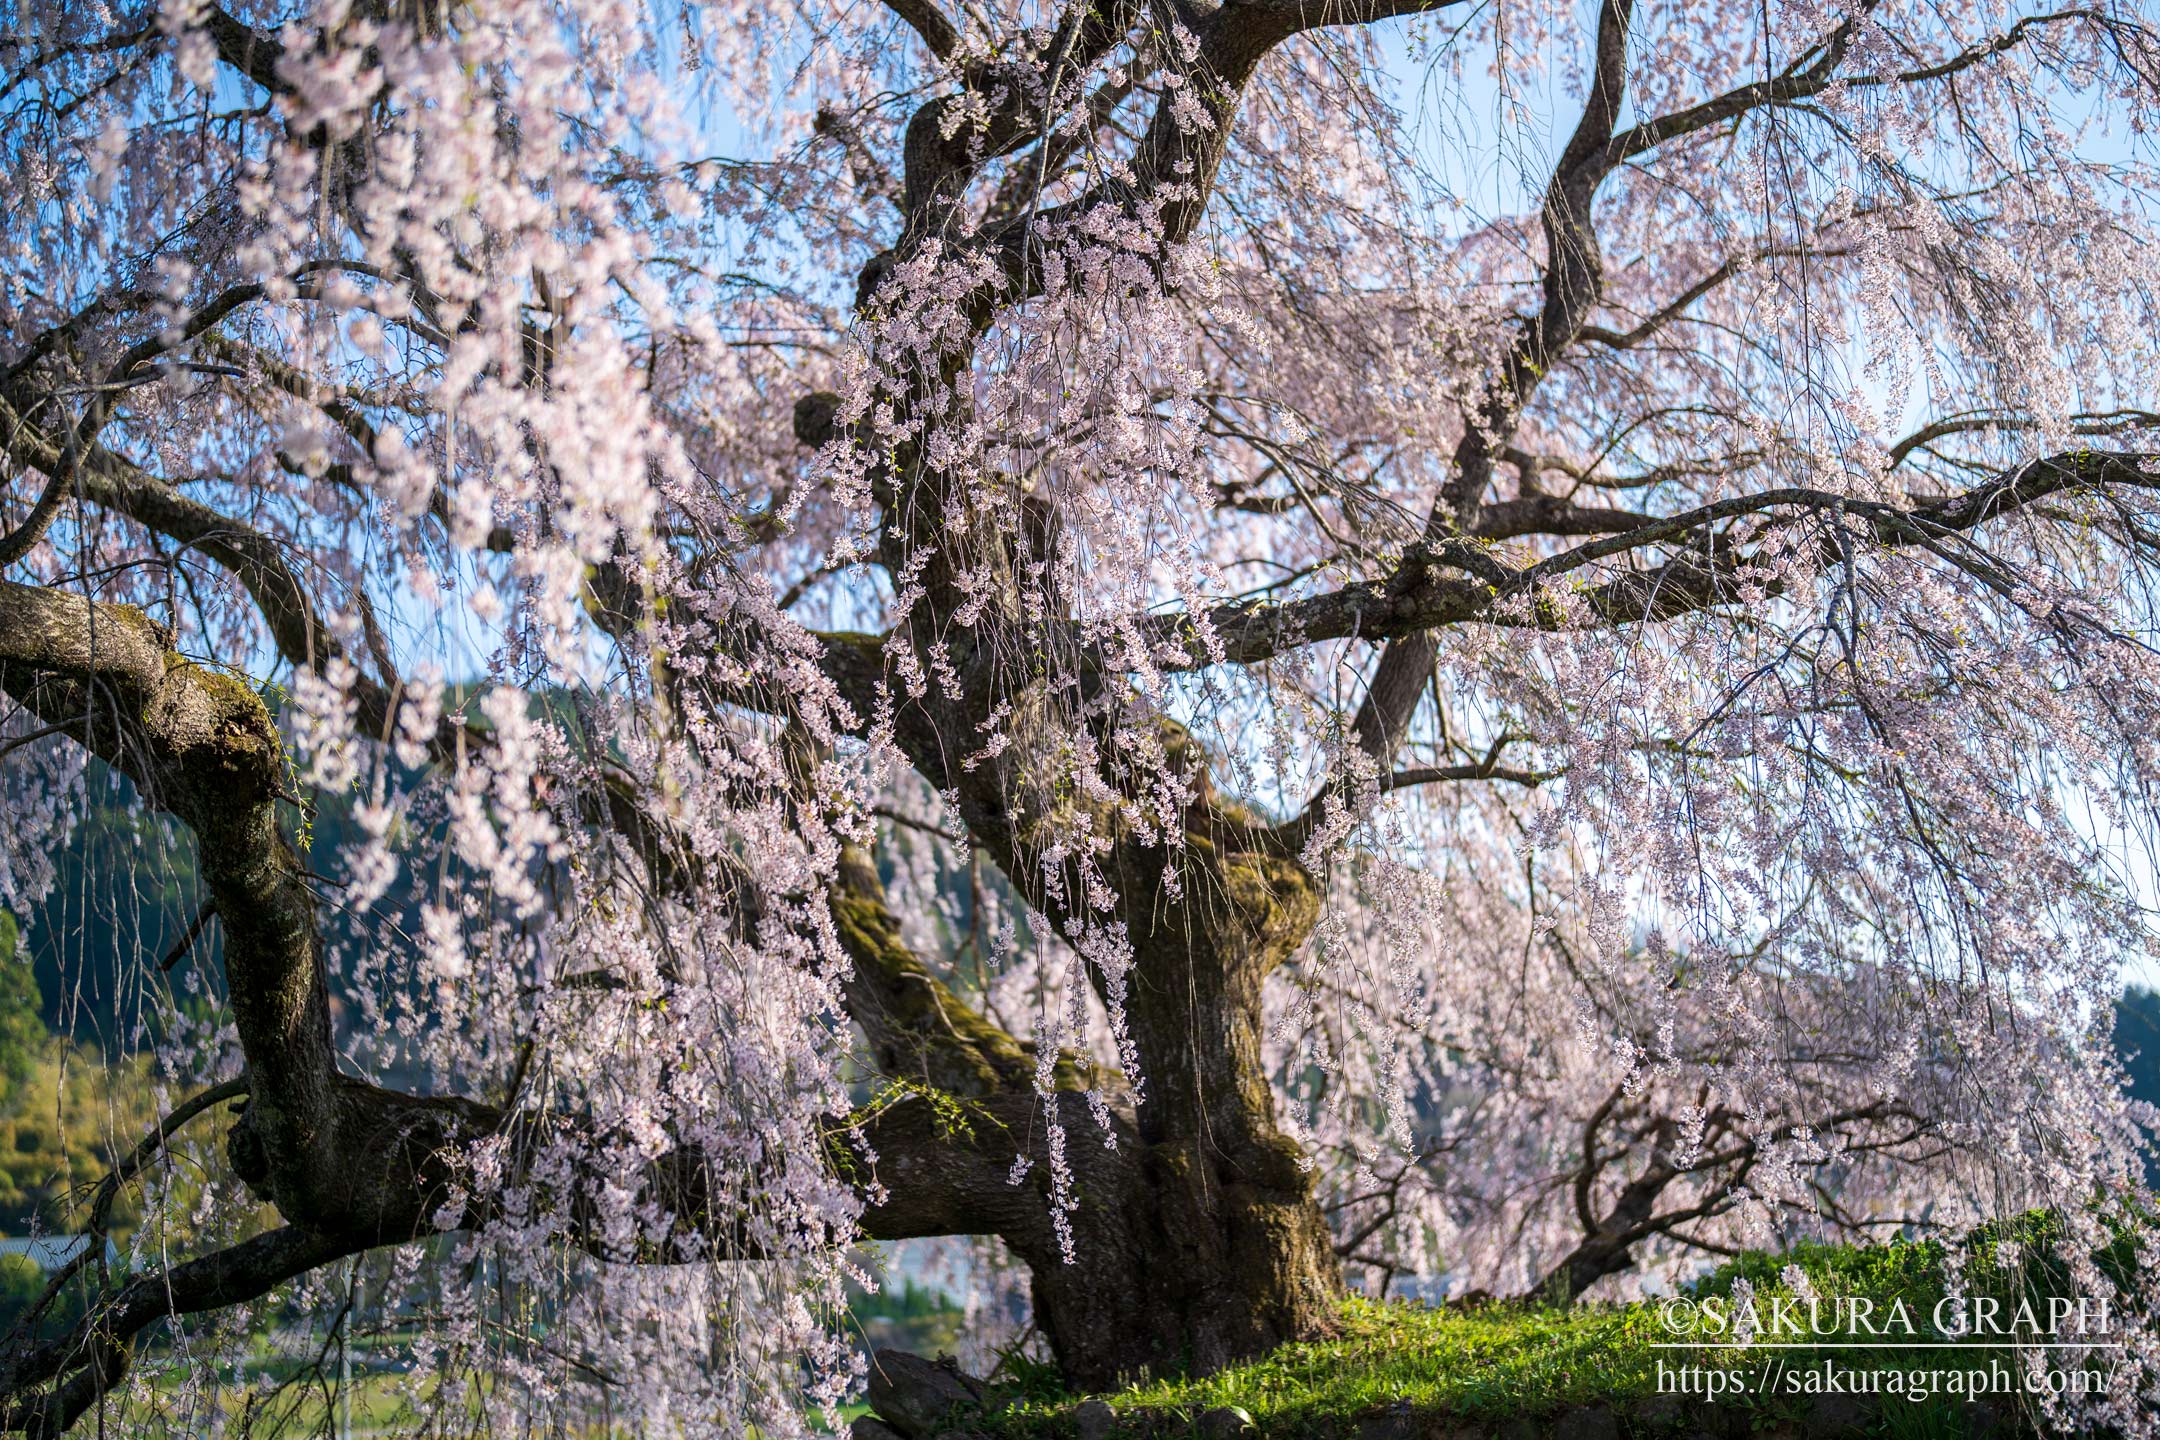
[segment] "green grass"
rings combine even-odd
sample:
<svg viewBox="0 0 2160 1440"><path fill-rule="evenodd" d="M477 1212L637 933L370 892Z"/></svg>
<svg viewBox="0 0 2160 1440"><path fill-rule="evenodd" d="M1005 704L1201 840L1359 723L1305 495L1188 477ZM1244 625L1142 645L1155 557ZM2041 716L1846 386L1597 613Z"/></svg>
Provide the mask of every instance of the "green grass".
<svg viewBox="0 0 2160 1440"><path fill-rule="evenodd" d="M1285 1347L1258 1361L1197 1380L1160 1380L1103 1397L1119 1412L1188 1418L1215 1407L1240 1406L1271 1436L1334 1435L1342 1422L1397 1402L1466 1418L1511 1417L1647 1391L1654 1382L1655 1317L1631 1309L1597 1308L1571 1312L1496 1306L1461 1312L1412 1304L1351 1300L1344 1306L1336 1339ZM1055 1433L1051 1426L1030 1423L1066 1411L1070 1402L1022 1402L1007 1413L1006 1428L1014 1435Z"/></svg>
<svg viewBox="0 0 2160 1440"><path fill-rule="evenodd" d="M1459 1308L1352 1300L1340 1309L1334 1334L1207 1377L1161 1377L1101 1397L1119 1414L1126 1435L1166 1440L1191 1434L1206 1411L1235 1406L1253 1419L1263 1440L1352 1440L1375 1412L1409 1408L1426 1436L1480 1431L1482 1440L1551 1440L1543 1421L1582 1407L1603 1407L1618 1417L1621 1440L1682 1440L1696 1426L1725 1440L1793 1440L1816 1433L1816 1396L1787 1389L1765 1394L1762 1380L1831 1358L1845 1371L1888 1376L1965 1373L2017 1358L1989 1348L1891 1351L1865 1337L1832 1336L1833 1349L1789 1353L1763 1347L1675 1350L1662 1303L1551 1308L1510 1302ZM1901 1241L1870 1247L1804 1246L1783 1255L1747 1254L1705 1276L1684 1294L1688 1301L1731 1298L1736 1280L1746 1280L1764 1309L1792 1295L1780 1276L1796 1263L1825 1301L1865 1296L1883 1311L1902 1300L1919 1332L1896 1340L1933 1340L1929 1321L1943 1293L1948 1252L1939 1243ZM2024 1258L2040 1255L2059 1228L2053 1217L2036 1213L1986 1227L1972 1236L1963 1289L2007 1304L2063 1290L2059 1265L2029 1258L2007 1266L2009 1241ZM1050 1440L1071 1435L1071 1410L1086 1397L1066 1393L1050 1368L1013 1356L1000 1372L995 1416L955 1422L962 1433L997 1440ZM1920 1403L1882 1403L1870 1430L1880 1440L1973 1440L1963 1395L1937 1396ZM355 1362L354 1435L374 1440L422 1430L401 1391L403 1378ZM302 1380L253 1412L251 1433L260 1440L296 1440L329 1432L336 1416L328 1397ZM1729 1381L1714 1409L1705 1397L1660 1393L1660 1364L1691 1366ZM902 1288L885 1306L902 1315L943 1314L942 1306ZM155 1425L154 1403L116 1432L150 1437L178 1433ZM2118 1271L2131 1262L2125 1246L2098 1259ZM2015 1420L2015 1402L1990 1399L2000 1419ZM595 1427L582 1440L626 1440ZM841 1415L841 1432L862 1407L851 1406ZM482 1406L482 1392L470 1392L465 1405Z"/></svg>
<svg viewBox="0 0 2160 1440"><path fill-rule="evenodd" d="M1716 1401L1726 1432L1804 1432L1817 1399L1792 1372L1830 1359L1843 1372L1867 1371L1907 1391L1929 1375L1938 1391L1954 1384L1949 1373L1984 1374L1996 1357L2016 1369L2013 1353L1961 1344L1955 1349L1893 1351L1849 1331L1816 1338L1835 1348L1808 1350L1659 1348L1675 1339L1659 1303L1552 1308L1508 1303L1459 1308L1351 1300L1343 1306L1334 1338L1285 1347L1259 1360L1203 1378L1160 1378L1102 1396L1133 1434L1177 1435L1210 1408L1234 1406L1248 1413L1267 1440L1327 1440L1355 1436L1363 1418L1394 1407L1506 1435L1505 1422L1554 1416L1580 1406L1609 1406L1627 1434L1647 1435L1696 1423L1711 1404L1703 1396L1659 1396L1659 1362L1717 1372L1727 1389ZM1735 1277L1754 1285L1759 1308L1791 1294L1778 1278L1783 1266L1797 1262L1820 1297L1868 1297L1884 1311L1902 1299L1920 1333L1894 1339L1934 1340L1929 1319L1943 1294L1944 1250L1936 1242L1901 1242L1869 1247L1803 1247L1787 1255L1747 1255L1690 1286L1687 1298L1729 1297ZM2036 1214L1986 1230L1965 1280L1970 1294L1991 1294L2013 1306L2018 1294L2053 1294L2059 1277L2040 1264L2006 1270L1995 1263L1994 1244L2014 1237L2030 1248L2053 1223ZM1880 1402L1871 1432L1888 1440L1955 1440L1969 1432L1965 1394L1960 1391L1919 1401ZM1010 1389L993 1433L1005 1440L1059 1436L1080 1397L1059 1393L1053 1378L1036 1374ZM2016 1398L1988 1400L2004 1420L2016 1415Z"/></svg>

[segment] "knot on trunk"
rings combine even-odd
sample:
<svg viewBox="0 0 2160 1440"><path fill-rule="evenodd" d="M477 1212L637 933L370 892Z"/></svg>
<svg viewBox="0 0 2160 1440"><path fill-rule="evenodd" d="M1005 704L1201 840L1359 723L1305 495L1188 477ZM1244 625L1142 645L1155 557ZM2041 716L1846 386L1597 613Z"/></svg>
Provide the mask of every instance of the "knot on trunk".
<svg viewBox="0 0 2160 1440"><path fill-rule="evenodd" d="M255 1104L251 1101L242 1107L226 1137L227 1159L235 1174L256 1198L268 1203L273 1199L269 1190L270 1167L263 1140L255 1122Z"/></svg>

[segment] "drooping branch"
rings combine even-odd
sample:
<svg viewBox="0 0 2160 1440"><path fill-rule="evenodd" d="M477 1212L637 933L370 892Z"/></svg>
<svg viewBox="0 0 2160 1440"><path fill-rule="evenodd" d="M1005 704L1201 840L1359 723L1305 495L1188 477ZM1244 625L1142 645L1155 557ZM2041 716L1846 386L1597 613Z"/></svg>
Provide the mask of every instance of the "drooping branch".
<svg viewBox="0 0 2160 1440"><path fill-rule="evenodd" d="M1398 790L1437 784L1492 781L1534 788L1558 778L1565 771L1537 771L1499 765L1500 756L1513 737L1503 735L1480 760L1464 764L1411 767L1374 778L1374 793L1382 795ZM1301 849L1324 810L1316 801L1277 829L1286 845Z"/></svg>
<svg viewBox="0 0 2160 1440"><path fill-rule="evenodd" d="M312 893L275 813L283 782L281 743L264 703L241 681L186 661L140 610L0 581L0 686L36 715L72 724L70 734L135 783L147 802L185 822L198 838L200 873L223 926L227 990L251 1082L250 1102L232 1142L236 1170L294 1221L327 1232L365 1234L372 1243L423 1234L449 1180L441 1155L454 1138L486 1120L468 1101L405 1098L346 1078L338 1072Z"/></svg>
<svg viewBox="0 0 2160 1440"><path fill-rule="evenodd" d="M1791 258L1841 258L1852 253L1848 246L1764 246L1744 256L1727 260L1679 292L1676 296L1626 330L1619 331L1593 324L1582 325L1578 339L1620 351L1634 348L1666 330L1700 300L1751 267L1768 260Z"/></svg>
<svg viewBox="0 0 2160 1440"><path fill-rule="evenodd" d="M197 1116L222 1103L249 1095L249 1081L244 1075L201 1090L167 1113L111 1170L93 1194L84 1233L93 1243L102 1241L113 1205L119 1194L151 1160L164 1151L171 1137Z"/></svg>
<svg viewBox="0 0 2160 1440"><path fill-rule="evenodd" d="M1815 1137L1836 1136L1853 1127L1898 1125L1887 1140L1856 1140L1845 1152L1900 1147L1924 1137L1930 1128L1908 1108L1890 1099L1843 1107L1806 1122L1782 1125L1761 1138L1742 1134L1683 1165L1673 1154L1676 1127L1669 1119L1657 1117L1631 1142L1603 1150L1599 1137L1622 1099L1616 1090L1584 1124L1583 1153L1572 1182L1575 1206L1583 1237L1526 1293L1555 1304L1575 1301L1602 1278L1629 1270L1635 1263L1634 1246L1659 1235L1687 1241L1684 1228L1734 1207L1766 1154L1765 1143L1782 1143L1803 1132ZM1608 1170L1638 1156L1646 1143L1649 1154L1601 1210L1594 1206L1593 1195ZM1692 1178L1697 1192L1662 1211L1658 1203L1673 1186ZM1732 1128L1737 1117L1720 1108L1709 1113L1707 1128L1713 1137Z"/></svg>
<svg viewBox="0 0 2160 1440"><path fill-rule="evenodd" d="M215 325L239 307L262 295L262 287L250 284L230 288L190 314L186 322L138 342L122 354L97 385L91 387L90 399L73 425L64 426L64 438L39 465L48 480L22 524L0 536L0 570L15 564L40 540L79 481L78 472L112 415L119 396L139 379L151 363ZM0 402L0 420L10 431L9 451L19 448L13 434L24 423Z"/></svg>
<svg viewBox="0 0 2160 1440"><path fill-rule="evenodd" d="M226 932L224 959L234 1013L248 1059L250 1103L232 1143L235 1167L294 1221L317 1231L391 1244L428 1232L463 1148L504 1123L497 1111L473 1101L402 1096L341 1076L335 1063L310 891L273 814L281 783L281 750L267 711L243 683L184 661L140 611L0 581L0 686L133 778L146 798L191 826L202 842L201 868ZM859 970L849 996L895 1073L953 1093L980 1097L1004 1088L1029 1107L1032 1063L1016 1043L972 1012L905 949L866 854L849 854L833 897L834 918ZM684 1154L655 1163L649 1188L688 1224L699 1224L702 1159Z"/></svg>
<svg viewBox="0 0 2160 1440"><path fill-rule="evenodd" d="M1790 105L1819 94L1838 77L1840 67L1877 0L1865 0L1854 13L1846 17L1826 38L1782 73L1763 80L1751 82L1692 105L1646 120L1612 136L1607 146L1610 165L1643 153L1674 140L1765 108Z"/></svg>
<svg viewBox="0 0 2160 1440"><path fill-rule="evenodd" d="M191 1097L161 1118L153 1130L121 1159L94 1190L76 1255L54 1272L40 1295L25 1309L0 1346L0 1354L17 1349L25 1335L32 1332L68 1284L94 1264L103 1272L105 1247L111 1211L120 1193L151 1160L164 1151L170 1138L196 1116L225 1101L246 1096L249 1085L244 1076L211 1087Z"/></svg>
<svg viewBox="0 0 2160 1440"><path fill-rule="evenodd" d="M1471 418L1425 536L1430 544L1452 532L1485 534L1477 514L1496 452L1509 444L1529 394L1572 345L1587 338L1623 350L1658 332L1736 271L1737 261L1720 266L1628 332L1589 325L1589 316L1603 296L1592 208L1597 188L1620 164L1659 146L1760 109L1795 104L1820 94L1834 82L1873 4L1848 17L1787 71L1620 131L1629 6L1608 4L1600 10L1592 82L1582 116L1547 185L1541 216L1546 242L1542 305L1499 368L1480 411ZM1383 764L1399 746L1433 663L1431 640L1416 628L1384 648L1352 727L1362 750ZM1664 619L1714 604L1728 589L1694 561L1675 561L1654 581L1618 580L1591 598L1594 611L1613 624L1632 618ZM2091 11L2073 10L2020 21L1995 39L1966 50L1949 62L1892 76L1859 77L1852 84L1920 83L1945 78L2014 47L2045 26L2072 21L2104 23ZM1605 517L1568 509L1554 529L1516 528L1517 516L1494 528L1500 533L1597 533ZM1772 258L1792 247L1773 248L1757 258Z"/></svg>

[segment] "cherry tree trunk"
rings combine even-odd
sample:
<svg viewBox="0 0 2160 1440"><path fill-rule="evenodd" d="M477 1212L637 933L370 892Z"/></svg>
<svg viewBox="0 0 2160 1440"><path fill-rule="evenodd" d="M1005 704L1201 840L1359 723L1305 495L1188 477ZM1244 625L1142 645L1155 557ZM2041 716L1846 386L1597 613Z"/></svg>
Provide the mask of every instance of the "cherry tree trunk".
<svg viewBox="0 0 2160 1440"><path fill-rule="evenodd" d="M1100 1388L1145 1372L1204 1373L1329 1329L1341 1286L1339 1266L1309 1183L1287 1146L1262 1167L1237 1162L1206 1147L1167 1142L1146 1148L1122 1184L1104 1196L1091 1192L1087 1167L1076 1164L1081 1191L1070 1264L1054 1253L1033 1258L1035 1316L1068 1379L1081 1387ZM1073 1139L1085 1147L1093 1139L1076 1132Z"/></svg>
<svg viewBox="0 0 2160 1440"><path fill-rule="evenodd" d="M1058 1096L1074 1177L1073 1252L1030 1255L1036 1316L1071 1381L1097 1387L1145 1370L1204 1372L1329 1329L1341 1291L1340 1265L1299 1149L1278 1127L1262 1055L1262 987L1268 973L1302 943L1318 914L1317 885L1270 832L1210 810L1188 832L1177 888L1165 888L1159 863L1141 857L1119 878L1134 932L1135 962L1123 1008L1142 1067L1130 1134L1111 1149L1078 1095Z"/></svg>
<svg viewBox="0 0 2160 1440"><path fill-rule="evenodd" d="M1157 718L1163 749L1191 783L1176 840L1137 832L1119 806L1099 803L1088 828L1100 839L1083 872L1068 853L1038 850L1035 839L1051 807L1090 804L1088 797L1035 785L1056 746L1013 746L996 776L944 768L945 736L972 733L979 722L959 704L940 714L935 694L901 714L897 733L919 770L956 800L971 841L1002 869L1042 923L1083 939L1090 983L1128 1038L1115 1071L1063 1053L1046 1097L1029 1047L988 1022L908 951L867 854L844 857L834 915L855 969L847 1003L882 1074L911 1078L956 1100L942 1111L926 1100L889 1107L868 1130L880 1184L864 1225L877 1238L995 1234L1031 1269L1035 1319L1070 1382L1096 1389L1144 1371L1204 1372L1331 1329L1342 1289L1340 1268L1303 1154L1278 1125L1263 1051L1265 983L1307 940L1320 914L1321 884L1301 863L1296 827L1271 825L1213 789L1207 756L1182 725ZM1076 920L1063 897L1111 896Z"/></svg>

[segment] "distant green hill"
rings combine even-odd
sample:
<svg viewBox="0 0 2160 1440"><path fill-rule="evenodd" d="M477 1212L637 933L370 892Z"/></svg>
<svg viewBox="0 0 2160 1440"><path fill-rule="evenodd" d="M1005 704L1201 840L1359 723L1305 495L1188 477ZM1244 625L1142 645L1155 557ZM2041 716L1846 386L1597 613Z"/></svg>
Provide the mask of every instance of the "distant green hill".
<svg viewBox="0 0 2160 1440"><path fill-rule="evenodd" d="M33 967L44 1019L49 1028L114 1055L140 1048L145 1038L139 1028L153 1007L145 1006L146 987L161 980L159 963L187 931L203 899L192 844L176 826L140 812L132 784L99 762L91 761L83 809L67 845L55 856L56 880L42 902L22 918L23 948ZM205 941L212 956L217 943L213 927Z"/></svg>
<svg viewBox="0 0 2160 1440"><path fill-rule="evenodd" d="M2118 1004L2116 1024L2116 1045L2129 1073L2128 1091L2138 1099L2160 1106L2160 993L2145 987L2132 987Z"/></svg>
<svg viewBox="0 0 2160 1440"><path fill-rule="evenodd" d="M2116 1016L2115 1047L2123 1059L2128 1078L2126 1088L2134 1098L2160 1107L2160 992L2146 987L2131 987L2118 1004ZM2160 1154L2148 1161L2148 1178L2160 1185Z"/></svg>

